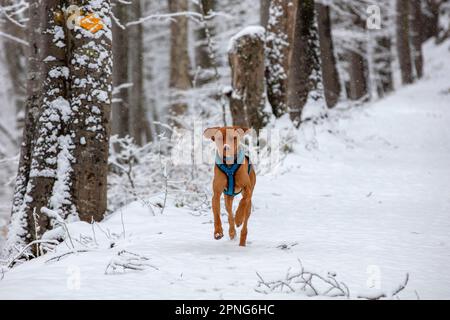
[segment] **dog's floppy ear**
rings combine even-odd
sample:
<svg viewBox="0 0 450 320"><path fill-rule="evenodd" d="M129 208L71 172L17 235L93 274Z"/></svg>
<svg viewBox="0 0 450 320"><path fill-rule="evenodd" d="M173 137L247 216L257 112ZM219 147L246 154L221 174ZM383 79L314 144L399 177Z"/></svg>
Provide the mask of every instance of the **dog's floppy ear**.
<svg viewBox="0 0 450 320"><path fill-rule="evenodd" d="M220 127L212 127L214 128L209 128L205 130L203 134L206 139L212 139L210 140L215 141L215 136L217 132L218 130L219 132Z"/></svg>
<svg viewBox="0 0 450 320"><path fill-rule="evenodd" d="M250 132L250 128L242 127L235 127L235 131L237 132L240 137L242 137L246 135L246 134Z"/></svg>

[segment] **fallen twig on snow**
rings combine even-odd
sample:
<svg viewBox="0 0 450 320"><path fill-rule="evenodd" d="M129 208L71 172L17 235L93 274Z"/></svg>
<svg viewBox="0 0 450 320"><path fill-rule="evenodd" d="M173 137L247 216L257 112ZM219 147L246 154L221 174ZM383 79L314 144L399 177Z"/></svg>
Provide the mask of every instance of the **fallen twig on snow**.
<svg viewBox="0 0 450 320"><path fill-rule="evenodd" d="M124 250L118 252L117 256L113 257L107 266L105 270L105 274L111 274L124 273L128 270L139 271L143 271L149 268L152 268L156 270L160 270L158 268L148 263L149 258Z"/></svg>
<svg viewBox="0 0 450 320"><path fill-rule="evenodd" d="M291 275L288 269L285 279L270 281L265 281L259 273L257 273L259 280L255 291L260 293L267 294L272 293L278 290L283 293L286 287L289 293L304 293L309 296L343 297L350 298L350 292L347 286L343 282L339 282L336 278L336 274L331 272L325 277L313 272L305 271L305 270L300 260L298 260L300 265L300 271Z"/></svg>

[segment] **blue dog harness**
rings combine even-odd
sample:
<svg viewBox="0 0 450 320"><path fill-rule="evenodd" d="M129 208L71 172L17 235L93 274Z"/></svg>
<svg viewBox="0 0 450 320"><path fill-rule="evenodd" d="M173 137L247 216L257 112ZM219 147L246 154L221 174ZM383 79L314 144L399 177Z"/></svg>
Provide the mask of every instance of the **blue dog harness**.
<svg viewBox="0 0 450 320"><path fill-rule="evenodd" d="M237 157L237 161L231 165L224 164L223 161L217 153L216 156L216 165L222 172L226 174L227 178L227 189L224 190L224 194L233 197L241 193L242 192L234 193L235 181L235 175L240 167L244 162L244 158L247 158L248 164L248 175L251 171L251 165L248 157L246 157L243 150L240 150Z"/></svg>

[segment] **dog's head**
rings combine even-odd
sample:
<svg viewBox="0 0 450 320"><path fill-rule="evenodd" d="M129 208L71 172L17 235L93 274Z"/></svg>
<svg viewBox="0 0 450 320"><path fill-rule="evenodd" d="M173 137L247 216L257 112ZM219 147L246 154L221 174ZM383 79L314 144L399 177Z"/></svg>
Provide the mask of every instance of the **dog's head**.
<svg viewBox="0 0 450 320"><path fill-rule="evenodd" d="M218 154L226 162L233 162L238 153L238 149L241 139L249 132L250 128L244 128L236 126L230 127L217 127L209 128L204 131L204 137L211 140L215 142Z"/></svg>

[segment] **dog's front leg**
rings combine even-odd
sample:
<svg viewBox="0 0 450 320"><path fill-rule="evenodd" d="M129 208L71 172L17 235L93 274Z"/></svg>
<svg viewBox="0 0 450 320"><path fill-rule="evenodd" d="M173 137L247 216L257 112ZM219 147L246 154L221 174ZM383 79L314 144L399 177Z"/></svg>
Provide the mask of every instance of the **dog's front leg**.
<svg viewBox="0 0 450 320"><path fill-rule="evenodd" d="M236 219L236 224L239 223L239 226L243 221L243 225L241 230L240 239L240 246L246 246L246 242L247 236L248 231L247 226L251 210L251 205L252 191L249 187L245 187L243 191L243 197L240 202L237 210ZM239 221L238 219L239 216Z"/></svg>
<svg viewBox="0 0 450 320"><path fill-rule="evenodd" d="M223 237L223 232L221 220L220 215L220 202L221 192L218 192L214 191L214 194L212 200L212 207L214 218L214 237L217 241Z"/></svg>
<svg viewBox="0 0 450 320"><path fill-rule="evenodd" d="M235 225L232 209L234 197L226 195L225 196L225 205L228 215L229 229L229 233L230 239L234 239L236 234Z"/></svg>

